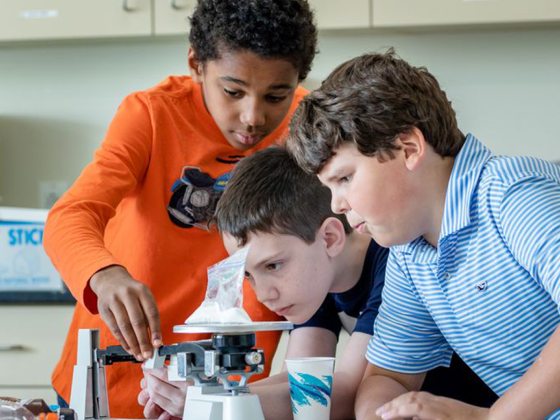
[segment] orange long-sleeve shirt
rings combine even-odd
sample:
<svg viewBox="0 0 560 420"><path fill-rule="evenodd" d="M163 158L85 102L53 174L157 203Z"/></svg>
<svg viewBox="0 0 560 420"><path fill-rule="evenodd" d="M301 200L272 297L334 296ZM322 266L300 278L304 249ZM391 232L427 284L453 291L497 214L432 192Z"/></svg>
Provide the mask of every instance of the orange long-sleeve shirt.
<svg viewBox="0 0 560 420"><path fill-rule="evenodd" d="M148 285L155 298L160 314L164 344L208 338L200 335L179 335L172 332L173 325L182 323L204 300L207 282L206 268L227 256L219 235L191 225L203 225L215 208L215 204L234 164L243 156L268 146L286 134L289 117L306 91L299 87L288 115L279 127L256 147L244 153L234 149L226 140L205 107L200 86L187 76L168 78L154 88L130 95L121 104L95 157L70 189L51 210L45 228L44 245L55 266L78 301L61 358L52 375L53 387L68 402L70 398L73 367L76 363L77 329L100 329L101 348L119 344L97 314L97 298L87 284L91 276L102 268L116 264L124 266L134 278ZM142 374L140 366L132 363L120 363L106 368L111 417L142 417L142 409L137 402ZM277 320L277 316L261 305L250 287L245 287L244 306L253 320ZM279 338L277 333L257 333L257 346L264 349L268 362L272 360Z"/></svg>

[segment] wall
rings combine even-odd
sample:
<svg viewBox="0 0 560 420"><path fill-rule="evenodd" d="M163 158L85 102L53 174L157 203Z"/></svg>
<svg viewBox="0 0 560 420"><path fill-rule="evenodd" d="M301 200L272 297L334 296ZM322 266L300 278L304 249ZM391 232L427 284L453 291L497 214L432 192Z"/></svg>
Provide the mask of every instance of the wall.
<svg viewBox="0 0 560 420"><path fill-rule="evenodd" d="M103 138L105 130L120 101L127 93L151 86L169 74L180 74L186 71L187 43L183 36L160 39L128 39L100 41L0 45L0 186L1 206L40 207L39 183L43 181L72 182L91 159L92 154ZM474 133L497 153L531 155L554 160L560 159L556 122L560 115L560 29L490 30L464 29L460 31L408 33L336 32L321 33L320 52L305 87L314 88L339 63L363 52L383 50L386 46L394 46L399 54L416 65L425 65L438 78L455 106L462 130Z"/></svg>

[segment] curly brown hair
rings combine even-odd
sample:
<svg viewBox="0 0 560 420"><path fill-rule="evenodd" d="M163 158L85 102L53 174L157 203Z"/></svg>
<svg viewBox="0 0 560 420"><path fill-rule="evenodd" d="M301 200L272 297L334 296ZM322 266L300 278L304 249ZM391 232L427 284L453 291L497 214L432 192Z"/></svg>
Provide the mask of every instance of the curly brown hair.
<svg viewBox="0 0 560 420"><path fill-rule="evenodd" d="M220 53L226 52L248 51L264 58L284 59L292 63L299 72L299 80L304 80L310 71L312 62L317 51L317 30L312 12L307 0L198 0L197 6L190 20L191 24L189 39L197 60L204 65L208 61L220 58Z"/></svg>
<svg viewBox="0 0 560 420"><path fill-rule="evenodd" d="M322 84L320 88L306 96L300 103L290 122L290 133L287 140L287 146L299 165L309 173L319 173L343 142L352 142L361 154L368 156L377 156L380 161L393 158L396 148L395 141L398 137L416 127L421 131L427 141L441 157L456 156L464 143L465 137L458 127L455 112L435 77L424 67L415 67L397 57L392 48L385 53L373 53L360 56L346 62L335 69Z"/></svg>

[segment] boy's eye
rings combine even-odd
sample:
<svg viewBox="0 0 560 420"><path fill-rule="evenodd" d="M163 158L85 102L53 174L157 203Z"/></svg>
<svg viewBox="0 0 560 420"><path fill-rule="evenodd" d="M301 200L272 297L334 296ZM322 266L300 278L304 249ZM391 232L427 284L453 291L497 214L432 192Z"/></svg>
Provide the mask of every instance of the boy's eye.
<svg viewBox="0 0 560 420"><path fill-rule="evenodd" d="M223 88L224 92L229 96L234 98L238 98L242 96L241 92L230 90L226 88Z"/></svg>
<svg viewBox="0 0 560 420"><path fill-rule="evenodd" d="M254 283L254 280L249 272L245 272L245 277L250 283Z"/></svg>
<svg viewBox="0 0 560 420"><path fill-rule="evenodd" d="M287 95L280 96L272 95L267 95L267 97L266 97L268 101L274 103L278 103L284 101L287 97Z"/></svg>
<svg viewBox="0 0 560 420"><path fill-rule="evenodd" d="M282 263L280 262L276 262L274 263L270 263L266 265L266 266L267 271L273 271L271 272L277 271L282 267Z"/></svg>
<svg viewBox="0 0 560 420"><path fill-rule="evenodd" d="M351 180L351 176L347 175L348 176L341 176L339 179L339 183L346 183L350 181Z"/></svg>

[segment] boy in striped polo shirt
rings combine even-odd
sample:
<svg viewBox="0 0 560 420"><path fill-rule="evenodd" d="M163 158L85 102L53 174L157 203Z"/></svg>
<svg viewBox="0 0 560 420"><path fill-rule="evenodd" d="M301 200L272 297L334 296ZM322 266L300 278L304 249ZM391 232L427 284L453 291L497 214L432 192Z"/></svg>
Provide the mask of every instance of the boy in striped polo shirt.
<svg viewBox="0 0 560 420"><path fill-rule="evenodd" d="M367 353L369 363L356 400L357 419L396 419L519 420L560 419L560 315L560 169L546 161L530 158L497 157L472 135L465 135L458 129L454 110L435 78L424 68L415 68L399 58L391 50L384 54L366 54L340 65L317 90L302 100L292 120L288 147L302 168L318 177L333 192L332 207L336 213L344 213L355 230L370 234L380 245L391 247L382 302ZM418 391L424 381L425 371L448 364L453 350L501 397L489 410Z"/></svg>

